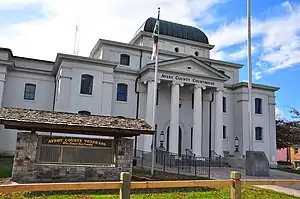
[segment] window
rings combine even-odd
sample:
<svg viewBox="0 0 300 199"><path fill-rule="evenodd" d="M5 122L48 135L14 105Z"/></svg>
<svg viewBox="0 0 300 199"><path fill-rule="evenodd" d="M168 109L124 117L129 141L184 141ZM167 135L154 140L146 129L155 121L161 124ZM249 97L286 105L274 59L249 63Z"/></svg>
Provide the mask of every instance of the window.
<svg viewBox="0 0 300 199"><path fill-rule="evenodd" d="M87 74L83 74L81 77L81 88L80 92L81 94L92 95L93 85L93 76Z"/></svg>
<svg viewBox="0 0 300 199"><path fill-rule="evenodd" d="M197 50L195 53L195 56L199 56L199 52Z"/></svg>
<svg viewBox="0 0 300 199"><path fill-rule="evenodd" d="M191 127L191 144L190 142L191 146L191 149L193 149L193 127Z"/></svg>
<svg viewBox="0 0 300 199"><path fill-rule="evenodd" d="M34 100L35 98L36 86L35 84L27 83L25 84L24 95L24 99L27 100Z"/></svg>
<svg viewBox="0 0 300 199"><path fill-rule="evenodd" d="M90 115L92 114L88 111L87 111L81 110L83 111L78 111L78 114L85 115Z"/></svg>
<svg viewBox="0 0 300 199"><path fill-rule="evenodd" d="M297 154L298 152L298 147L295 147L294 150L294 154Z"/></svg>
<svg viewBox="0 0 300 199"><path fill-rule="evenodd" d="M123 65L129 66L130 64L130 56L126 54L121 54L120 57L120 64Z"/></svg>
<svg viewBox="0 0 300 199"><path fill-rule="evenodd" d="M262 139L263 141L262 132L262 127L255 127L255 140L261 141Z"/></svg>
<svg viewBox="0 0 300 199"><path fill-rule="evenodd" d="M158 100L159 90L157 88L156 97L156 105L158 105Z"/></svg>
<svg viewBox="0 0 300 199"><path fill-rule="evenodd" d="M223 111L225 114L226 110L226 97L223 97Z"/></svg>
<svg viewBox="0 0 300 199"><path fill-rule="evenodd" d="M258 98L255 98L255 113L258 114L262 114L262 99Z"/></svg>
<svg viewBox="0 0 300 199"><path fill-rule="evenodd" d="M126 102L127 100L127 94L128 86L127 85L123 83L119 83L117 86L117 101L122 101Z"/></svg>
<svg viewBox="0 0 300 199"><path fill-rule="evenodd" d="M158 147L157 146L157 124L155 124L155 130L154 143L154 148Z"/></svg>
<svg viewBox="0 0 300 199"><path fill-rule="evenodd" d="M192 109L194 109L194 93L192 93Z"/></svg>
<svg viewBox="0 0 300 199"><path fill-rule="evenodd" d="M179 52L179 48L177 47L176 46L174 50L176 51L174 52Z"/></svg>
<svg viewBox="0 0 300 199"><path fill-rule="evenodd" d="M223 125L223 139L226 139L227 138L227 134L226 129L227 131L226 126Z"/></svg>

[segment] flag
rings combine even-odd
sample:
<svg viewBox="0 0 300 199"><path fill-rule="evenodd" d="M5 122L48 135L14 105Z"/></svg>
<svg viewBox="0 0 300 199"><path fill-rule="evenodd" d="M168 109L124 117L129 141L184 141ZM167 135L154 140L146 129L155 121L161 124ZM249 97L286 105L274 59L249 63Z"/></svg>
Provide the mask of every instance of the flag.
<svg viewBox="0 0 300 199"><path fill-rule="evenodd" d="M158 56L158 44L159 28L159 20L160 10L158 10L158 17L155 24L152 36L153 42L153 48L152 53L151 60L153 60L155 56Z"/></svg>

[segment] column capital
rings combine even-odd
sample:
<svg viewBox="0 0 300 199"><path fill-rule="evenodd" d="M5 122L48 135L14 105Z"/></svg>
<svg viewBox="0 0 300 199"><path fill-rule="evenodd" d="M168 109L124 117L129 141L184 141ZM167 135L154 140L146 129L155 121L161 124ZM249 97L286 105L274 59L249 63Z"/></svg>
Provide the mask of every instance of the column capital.
<svg viewBox="0 0 300 199"><path fill-rule="evenodd" d="M215 91L220 92L222 92L226 89L223 87L219 87L215 89L217 90Z"/></svg>
<svg viewBox="0 0 300 199"><path fill-rule="evenodd" d="M141 81L145 84L149 84L147 83L152 82L154 83L154 79L148 79ZM158 84L162 82L161 81L160 79L157 79L157 82Z"/></svg>
<svg viewBox="0 0 300 199"><path fill-rule="evenodd" d="M178 85L182 87L184 86L184 83L180 82L173 81L171 84L173 86Z"/></svg>
<svg viewBox="0 0 300 199"><path fill-rule="evenodd" d="M206 86L203 84L195 84L194 87L196 89L200 88L204 90L206 89Z"/></svg>

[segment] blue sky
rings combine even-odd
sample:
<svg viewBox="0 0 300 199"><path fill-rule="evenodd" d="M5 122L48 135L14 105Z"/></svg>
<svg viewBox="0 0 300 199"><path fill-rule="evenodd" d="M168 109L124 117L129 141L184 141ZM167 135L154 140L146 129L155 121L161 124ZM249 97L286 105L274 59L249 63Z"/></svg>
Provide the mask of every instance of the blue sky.
<svg viewBox="0 0 300 199"><path fill-rule="evenodd" d="M12 49L14 55L50 60L54 60L57 52L72 53L73 49L75 26L79 24L80 48L79 55L88 56L91 49L99 38L128 42L139 27L149 16L156 17L157 6L161 6L161 18L167 20L199 27L208 35L210 43L216 46L211 53L212 58L244 64L244 68L240 72L240 80L248 80L246 41L247 37L246 20L246 0L153 0L149 1L131 0L109 0L104 5L101 1L93 0L0 0L0 46ZM262 84L266 84L281 87L277 94L277 107L285 117L289 119L288 107L294 107L300 109L298 86L298 81L300 74L300 0L252 0L252 27L253 82Z"/></svg>

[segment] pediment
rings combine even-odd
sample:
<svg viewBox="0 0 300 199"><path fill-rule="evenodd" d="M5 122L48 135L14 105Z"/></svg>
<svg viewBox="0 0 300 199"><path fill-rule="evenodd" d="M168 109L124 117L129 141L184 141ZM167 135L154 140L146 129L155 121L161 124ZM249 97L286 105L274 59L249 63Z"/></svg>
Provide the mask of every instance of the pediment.
<svg viewBox="0 0 300 199"><path fill-rule="evenodd" d="M230 78L229 77L210 66L192 57L193 58L186 58L171 60L165 61L158 63L158 69L160 70L174 72L193 75L197 76L213 78L228 80Z"/></svg>

